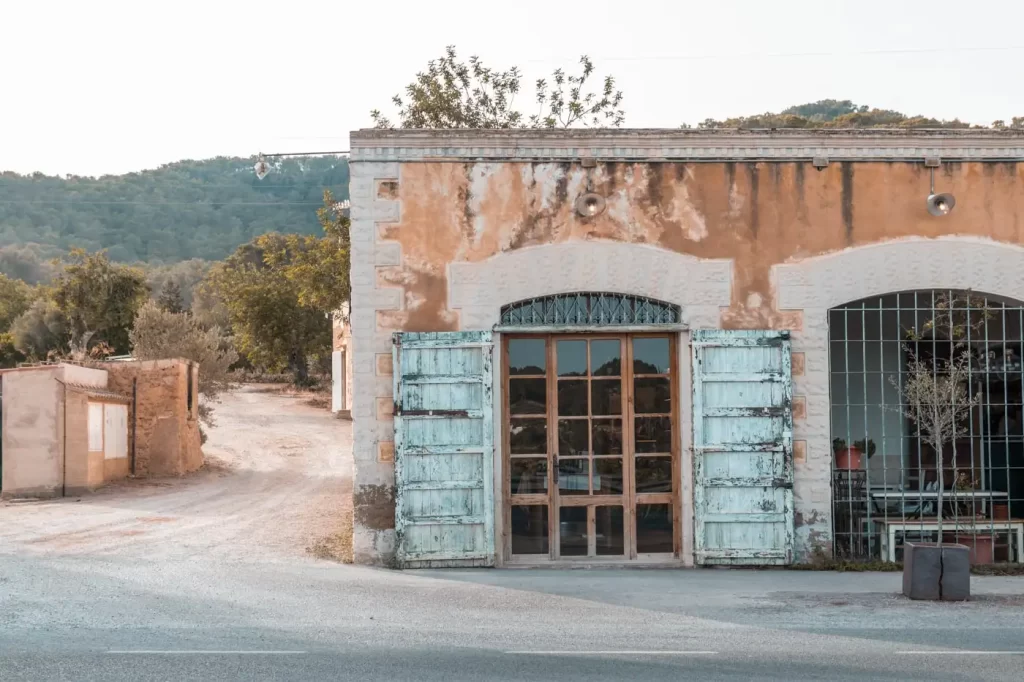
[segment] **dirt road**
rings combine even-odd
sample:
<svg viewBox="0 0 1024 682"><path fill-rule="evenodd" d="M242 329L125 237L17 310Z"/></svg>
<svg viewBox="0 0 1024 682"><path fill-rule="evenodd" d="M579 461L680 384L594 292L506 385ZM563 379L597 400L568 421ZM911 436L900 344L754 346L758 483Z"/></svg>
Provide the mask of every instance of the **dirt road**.
<svg viewBox="0 0 1024 682"><path fill-rule="evenodd" d="M0 506L0 552L104 555L177 558L205 556L272 559L301 555L323 538L340 532L343 519L350 518L351 486L351 422L334 419L328 411L304 405L302 398L279 394L270 387L246 386L229 393L215 407L215 424L204 447L208 468L184 478L126 482L109 486L89 496L42 502L6 503Z"/></svg>

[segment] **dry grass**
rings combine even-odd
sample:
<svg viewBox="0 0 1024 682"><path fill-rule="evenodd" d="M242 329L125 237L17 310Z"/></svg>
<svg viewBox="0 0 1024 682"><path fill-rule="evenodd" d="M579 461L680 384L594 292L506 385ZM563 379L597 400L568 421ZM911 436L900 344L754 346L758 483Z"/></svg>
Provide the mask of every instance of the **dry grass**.
<svg viewBox="0 0 1024 682"><path fill-rule="evenodd" d="M304 405L320 409L330 409L331 405L331 396L317 395L303 401Z"/></svg>
<svg viewBox="0 0 1024 682"><path fill-rule="evenodd" d="M336 561L342 563L349 564L353 563L353 520L351 510L343 514L337 531L333 533L315 540L307 549L309 553L320 559Z"/></svg>
<svg viewBox="0 0 1024 682"><path fill-rule="evenodd" d="M808 563L786 566L790 570L831 571L840 572L901 572L903 568L902 562L891 562L877 559L857 560L829 557L820 552L816 552ZM1024 564L1010 563L994 563L971 565L971 571L972 575L995 576L1024 576Z"/></svg>
<svg viewBox="0 0 1024 682"><path fill-rule="evenodd" d="M971 567L972 574L977 575L1000 576L1024 576L1024 564L1010 563L995 563L993 564L978 564Z"/></svg>

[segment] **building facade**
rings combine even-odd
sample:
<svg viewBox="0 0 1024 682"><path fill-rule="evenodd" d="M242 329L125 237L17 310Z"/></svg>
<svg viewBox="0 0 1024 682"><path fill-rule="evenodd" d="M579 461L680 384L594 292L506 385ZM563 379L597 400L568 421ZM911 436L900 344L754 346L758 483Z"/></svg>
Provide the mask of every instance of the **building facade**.
<svg viewBox="0 0 1024 682"><path fill-rule="evenodd" d="M984 395L964 442L953 443L948 466L970 469L972 489L954 500L978 506L996 555L1020 556L1024 492L1019 368L1024 271L1022 226L1024 136L1014 132L934 131L390 131L364 130L351 134L352 304L350 344L355 457L354 548L357 562L416 566L604 563L785 564L836 553L878 558L908 536L907 518L927 537L936 458L900 407L911 330L927 329L967 291L984 300L985 329L975 326L970 353L1003 362L974 367Z"/></svg>

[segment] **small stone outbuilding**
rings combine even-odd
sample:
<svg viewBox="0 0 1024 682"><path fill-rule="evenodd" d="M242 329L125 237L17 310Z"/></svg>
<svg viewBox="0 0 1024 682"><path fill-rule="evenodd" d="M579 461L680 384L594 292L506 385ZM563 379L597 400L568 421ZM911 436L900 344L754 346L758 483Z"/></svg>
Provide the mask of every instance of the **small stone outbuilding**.
<svg viewBox="0 0 1024 682"><path fill-rule="evenodd" d="M0 371L0 405L2 409L0 445L0 495L5 498L32 497L42 498L81 494L128 476L180 475L197 469L203 464L197 418L198 366L185 360L173 359L143 362L113 362L87 367L69 363L38 365Z"/></svg>

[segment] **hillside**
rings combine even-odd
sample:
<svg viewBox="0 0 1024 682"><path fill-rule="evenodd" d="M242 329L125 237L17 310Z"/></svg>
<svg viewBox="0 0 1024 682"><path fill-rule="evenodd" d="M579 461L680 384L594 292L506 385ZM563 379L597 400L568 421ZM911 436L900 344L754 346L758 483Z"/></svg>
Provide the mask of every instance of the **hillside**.
<svg viewBox="0 0 1024 682"><path fill-rule="evenodd" d="M320 229L315 210L322 205L323 189L331 189L339 200L348 198L348 161L335 157L315 157L275 162L271 174L260 182L252 172L252 159L222 157L203 161L180 161L152 170L118 176L53 178L39 173L28 176L7 172L0 173L0 272L31 281L46 278L49 259L75 246L90 250L107 249L112 261L166 264L192 259L220 260L254 237L270 231L314 234Z"/></svg>

